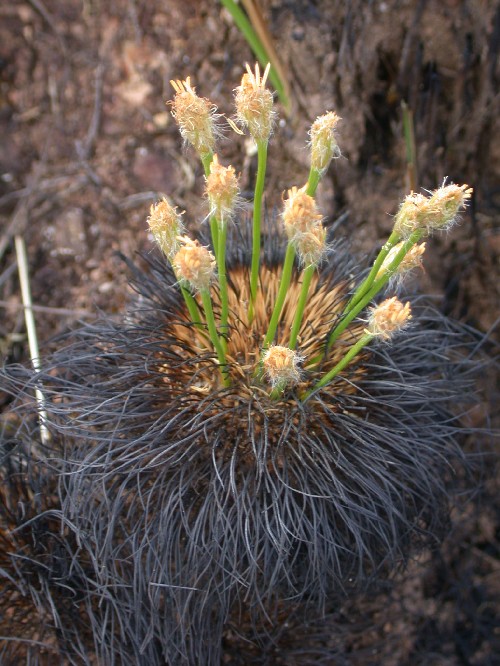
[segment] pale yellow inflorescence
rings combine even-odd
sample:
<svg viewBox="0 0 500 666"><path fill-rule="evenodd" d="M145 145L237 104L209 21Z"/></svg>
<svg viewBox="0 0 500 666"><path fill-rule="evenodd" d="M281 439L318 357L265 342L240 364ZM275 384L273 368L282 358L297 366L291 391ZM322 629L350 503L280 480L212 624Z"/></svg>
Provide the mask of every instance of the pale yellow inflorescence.
<svg viewBox="0 0 500 666"><path fill-rule="evenodd" d="M305 267L313 265L318 266L324 258L326 253L326 230L320 222L316 227L314 227L309 231L299 236L295 243L298 255L301 262Z"/></svg>
<svg viewBox="0 0 500 666"><path fill-rule="evenodd" d="M405 327L411 318L411 307L408 301L405 305L395 297L393 297L385 300L377 306L371 309L366 331L371 335L387 340L391 338L393 334Z"/></svg>
<svg viewBox="0 0 500 666"><path fill-rule="evenodd" d="M199 97L190 83L190 76L184 81L170 81L176 93L174 99L171 103L172 107L172 114L178 124L181 135L186 142L190 143L201 157L211 154L214 150L217 131L215 124L215 115L217 108L208 99Z"/></svg>
<svg viewBox="0 0 500 666"><path fill-rule="evenodd" d="M399 209L395 217L394 229L400 236L407 237L414 231L425 227L425 222L430 213L429 204L429 198L422 194L412 192L406 196Z"/></svg>
<svg viewBox="0 0 500 666"><path fill-rule="evenodd" d="M247 72L243 74L240 86L235 89L235 101L237 116L240 123L248 128L251 135L256 142L263 141L267 142L271 133L275 114L273 107L273 95L265 86L271 64L267 65L261 78L259 64L255 65L255 74L247 63L246 67Z"/></svg>
<svg viewBox="0 0 500 666"><path fill-rule="evenodd" d="M452 184L436 189L429 198L419 193L412 193L406 197L395 217L394 229L402 238L408 238L413 232L421 230L427 235L436 230L448 229L456 220L457 216L465 207L467 201L471 196L473 190L466 185L459 186Z"/></svg>
<svg viewBox="0 0 500 666"><path fill-rule="evenodd" d="M298 366L303 358L293 350L284 346L272 345L267 349L263 355L262 360L263 367L267 377L273 387L283 388L286 386L297 384L300 379L300 374Z"/></svg>
<svg viewBox="0 0 500 666"><path fill-rule="evenodd" d="M161 250L170 261L180 248L179 238L184 232L184 226L176 208L170 205L168 201L164 198L161 202L156 203L151 206L148 221L149 228Z"/></svg>
<svg viewBox="0 0 500 666"><path fill-rule="evenodd" d="M396 274L401 276L415 268L422 266L422 258L426 248L426 242L414 245L407 253L399 265L396 269ZM377 273L376 279L380 278L387 271L399 252L402 248L405 241L401 241L392 248L384 260L381 267Z"/></svg>
<svg viewBox="0 0 500 666"><path fill-rule="evenodd" d="M216 263L213 255L208 248L201 245L197 240L193 240L186 236L178 238L181 244L180 248L173 258L172 263L177 277L179 281L188 283L193 290L201 292L208 290L215 276L215 269Z"/></svg>
<svg viewBox="0 0 500 666"><path fill-rule="evenodd" d="M299 189L294 186L288 192L288 198L284 200L283 217L284 226L288 237L291 242L297 241L302 235L310 232L321 224L322 217L317 208L315 199L306 193L306 187Z"/></svg>
<svg viewBox="0 0 500 666"><path fill-rule="evenodd" d="M451 184L442 187L434 191L430 199L430 205L439 211L439 220L436 225L436 228L447 228L453 224L458 213L464 209L467 201L471 197L473 189L464 184L461 186Z"/></svg>
<svg viewBox="0 0 500 666"><path fill-rule="evenodd" d="M217 155L214 155L210 167L210 172L206 180L206 194L209 202L210 212L222 225L232 218L237 203L239 192L239 188L238 179L232 166L225 167L219 163Z"/></svg>
<svg viewBox="0 0 500 666"><path fill-rule="evenodd" d="M338 123L341 119L335 112L329 112L315 119L309 132L311 151L311 167L322 174L326 171L332 159L341 155L340 150L337 143L335 131Z"/></svg>

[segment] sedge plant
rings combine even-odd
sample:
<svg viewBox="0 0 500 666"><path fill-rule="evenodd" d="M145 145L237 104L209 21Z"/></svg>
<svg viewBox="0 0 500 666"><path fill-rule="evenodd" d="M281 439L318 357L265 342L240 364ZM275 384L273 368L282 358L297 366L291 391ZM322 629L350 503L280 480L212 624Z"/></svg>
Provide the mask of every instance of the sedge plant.
<svg viewBox="0 0 500 666"><path fill-rule="evenodd" d="M146 256L147 271L129 264L136 296L124 317L107 317L72 332L36 373L14 365L2 377L8 391L29 395L31 388L43 386L52 449L45 455L57 482L50 511L72 565L60 578L62 589L77 589L73 608L80 609L90 646L88 660L129 665L219 664L229 623L257 646L265 633L268 640L288 612L308 620L404 565L417 549L438 543L447 530L455 466L465 466L459 435L467 431L462 417L473 392L474 338L421 297L401 297L402 284L419 264L432 234L451 229L472 196L467 185L444 184L430 193L409 192L396 211L389 236L368 267L352 256L344 240L332 237L314 196L333 159L339 156L337 115L331 110L313 122L309 136L311 167L303 183L290 183L280 215L262 223L267 151L271 150L275 111L266 73L248 68L235 92L235 120L257 144L257 173L252 213L248 218L240 201L237 169L223 162L217 147L221 118L211 101L199 97L190 79L175 82L171 109L182 136L204 166L207 225L196 224L164 199L151 207L148 226L160 251Z"/></svg>

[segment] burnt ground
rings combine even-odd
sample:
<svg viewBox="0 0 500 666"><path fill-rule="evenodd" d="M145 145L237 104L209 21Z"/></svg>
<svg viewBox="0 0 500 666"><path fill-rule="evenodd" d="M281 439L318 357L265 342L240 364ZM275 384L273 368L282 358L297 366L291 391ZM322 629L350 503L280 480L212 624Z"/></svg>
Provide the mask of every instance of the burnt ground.
<svg viewBox="0 0 500 666"><path fill-rule="evenodd" d="M201 170L192 152L184 150L165 102L173 94L168 80L191 75L198 91L231 116L232 90L241 78L244 62L253 60L249 48L219 3L193 0L110 1L32 0L1 3L0 22L0 348L5 360L29 362L13 241L15 233L26 239L39 338L43 343L99 310L120 312L128 298L126 270L115 253L129 255L152 247L145 223L150 203L167 193L194 226L203 216ZM387 237L399 199L407 192L401 104L405 101L414 114L419 188L434 189L445 178L474 187L473 201L459 228L432 241L421 288L437 296L442 310L488 334L498 317L500 184L499 95L500 7L492 0L389 0L382 2L315 0L264 0L261 7L292 88L292 112L288 118L282 112L270 151L266 199L269 210L279 204L282 191L307 179L308 155L304 148L307 128L317 115L333 108L343 118L338 139L343 153L321 185L318 197L323 213L338 222L337 233L350 238L356 252L367 253ZM229 631L225 663L318 664L326 648L338 652L321 663L375 664L480 665L500 663L500 507L498 482L487 477L476 498L457 514L453 531L440 553L415 562L391 592L343 607L322 626L284 631L281 652L253 656ZM256 160L242 138L223 139L221 157L241 171L243 191L252 191ZM300 638L319 647L315 658L301 651Z"/></svg>

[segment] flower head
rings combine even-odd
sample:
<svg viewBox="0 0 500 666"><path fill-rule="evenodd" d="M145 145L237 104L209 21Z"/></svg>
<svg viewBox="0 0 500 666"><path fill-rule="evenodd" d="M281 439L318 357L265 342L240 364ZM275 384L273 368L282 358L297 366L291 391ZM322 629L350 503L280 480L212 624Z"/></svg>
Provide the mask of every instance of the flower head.
<svg viewBox="0 0 500 666"><path fill-rule="evenodd" d="M191 288L196 291L204 291L208 289L215 276L215 268L216 262L211 252L205 247L200 244L197 240L193 240L186 236L179 238L182 246L178 251L173 258L172 263L178 279L182 282L188 283Z"/></svg>
<svg viewBox="0 0 500 666"><path fill-rule="evenodd" d="M190 76L184 81L170 81L176 92L174 99L171 103L173 116L178 124L183 139L194 147L201 158L212 153L215 147L215 140L218 133L215 123L215 118L217 107L211 103L208 99L199 97L190 83Z"/></svg>
<svg viewBox="0 0 500 666"><path fill-rule="evenodd" d="M295 241L303 235L310 232L320 224L322 217L317 208L314 198L307 194L305 187L299 189L293 186L288 192L288 198L284 200L283 219L286 232L290 241Z"/></svg>
<svg viewBox="0 0 500 666"><path fill-rule="evenodd" d="M395 217L394 230L404 238L408 238L415 231L421 230L429 236L432 231L446 229L453 225L458 215L465 207L467 199L471 197L472 189L465 185L459 186L451 184L433 191L430 198L418 193L411 193L405 199Z"/></svg>
<svg viewBox="0 0 500 666"><path fill-rule="evenodd" d="M177 252L180 246L178 237L184 233L184 226L181 217L177 212L176 207L171 206L164 197L160 202L156 203L151 206L148 221L149 228L161 250L167 258L171 259Z"/></svg>
<svg viewBox="0 0 500 666"><path fill-rule="evenodd" d="M340 118L335 112L329 112L315 119L309 132L311 149L311 167L316 170L321 174L325 172L333 158L340 156L340 150L337 143L335 130Z"/></svg>
<svg viewBox="0 0 500 666"><path fill-rule="evenodd" d="M385 340L389 340L395 333L405 327L411 318L411 308L408 301L405 305L394 296L384 301L377 306L371 309L367 329L368 333L374 336L380 337Z"/></svg>
<svg viewBox="0 0 500 666"><path fill-rule="evenodd" d="M300 235L295 242L296 248L300 261L305 267L313 265L316 266L324 259L326 251L326 230L320 222L318 225L313 227L310 231Z"/></svg>
<svg viewBox="0 0 500 666"><path fill-rule="evenodd" d="M232 166L225 167L219 163L217 155L214 156L210 166L210 172L206 180L206 194L208 198L210 209L210 214L215 216L219 223L223 224L233 216L239 192L238 179Z"/></svg>
<svg viewBox="0 0 500 666"><path fill-rule="evenodd" d="M405 238L409 237L414 231L425 227L426 221L432 213L429 204L429 199L423 194L411 192L404 200L401 204L395 218L394 230L401 236Z"/></svg>
<svg viewBox="0 0 500 666"><path fill-rule="evenodd" d="M276 345L272 345L265 352L262 359L263 367L267 377L274 388L276 387L283 388L288 385L294 385L300 380L300 373L298 369L298 365L302 359L298 353L287 347Z"/></svg>
<svg viewBox="0 0 500 666"><path fill-rule="evenodd" d="M465 185L460 186L451 184L437 189L433 192L428 204L436 211L436 220L433 224L432 228L445 229L453 225L459 213L464 210L468 199L470 199L472 194L472 189Z"/></svg>
<svg viewBox="0 0 500 666"><path fill-rule="evenodd" d="M426 248L426 242L412 246L395 270L396 275L401 276L422 265L422 258ZM394 246L389 252L383 262L376 276L376 280L379 278L390 269L392 263L404 245L404 241L401 241Z"/></svg>
<svg viewBox="0 0 500 666"><path fill-rule="evenodd" d="M271 64L267 65L261 78L259 64L255 64L255 74L247 63L246 67L247 71L243 75L240 86L235 89L235 100L237 117L241 124L248 127L250 133L256 142L263 141L267 142L271 133L275 113L273 109L273 95L265 86Z"/></svg>

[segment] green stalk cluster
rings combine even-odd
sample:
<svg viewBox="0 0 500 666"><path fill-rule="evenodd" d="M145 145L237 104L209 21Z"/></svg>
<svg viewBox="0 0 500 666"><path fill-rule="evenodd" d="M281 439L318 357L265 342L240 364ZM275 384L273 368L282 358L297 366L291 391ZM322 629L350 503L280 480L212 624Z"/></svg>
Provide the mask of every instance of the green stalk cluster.
<svg viewBox="0 0 500 666"><path fill-rule="evenodd" d="M258 159L257 175L255 187L253 213L253 230L252 253L250 284L250 297L249 316L250 322L253 318L254 314L255 301L257 297L257 292L260 262L261 242L262 199L264 190L267 161L267 141L262 140L257 143Z"/></svg>
<svg viewBox="0 0 500 666"><path fill-rule="evenodd" d="M311 165L307 183L303 188L292 187L284 203L283 222L288 241L276 298L269 320L267 331L262 331L262 350L253 375L255 382L270 382L270 399L279 399L287 388L309 381L309 387L301 391L300 400L306 400L333 381L374 338L390 339L394 333L405 327L411 316L410 307L392 297L373 305L391 279L417 265L425 247L420 241L437 229L449 228L472 192L465 186L450 185L439 188L430 197L413 193L407 196L395 217L393 230L379 252L368 274L355 289L339 316L337 324L324 340L323 353L306 359L300 354L301 342L300 333L314 276L326 252L326 233L314 199L318 186L332 159L340 154L336 140L336 126L339 119L332 111L314 121L310 131ZM172 104L172 112L178 123L183 137L198 151L205 173L213 254L185 236L178 239L181 227L178 217L173 216L168 230L150 219L150 228L176 271L189 314L195 326L206 326L220 368L223 387L231 386L231 378L226 356L231 337L229 321L228 281L226 273L226 246L228 222L232 220L238 193L237 180L233 168L220 166L215 150L215 108L209 101L197 96L188 78L185 82L173 82L177 94ZM253 235L249 285L248 326L253 324L259 293L262 212L268 149L274 118L272 94L265 87L270 65L261 75L257 64L254 73L248 66L235 95L237 121L250 133L256 144L258 159L253 208ZM329 369L323 370L336 344L348 328L367 308L371 308L368 325L347 351L335 355L336 364ZM299 270L300 291L291 320L286 348L275 344L294 271ZM218 322L212 304L211 283L218 282L220 305ZM202 266L201 274L192 275L192 266ZM307 376L301 375L299 364L306 368Z"/></svg>

